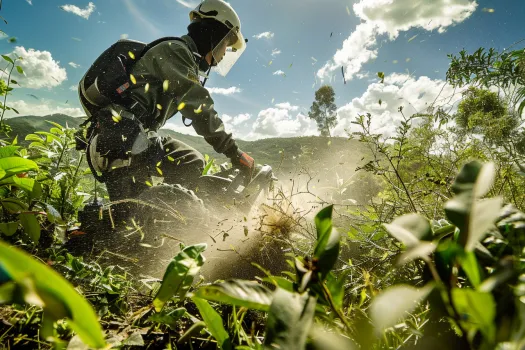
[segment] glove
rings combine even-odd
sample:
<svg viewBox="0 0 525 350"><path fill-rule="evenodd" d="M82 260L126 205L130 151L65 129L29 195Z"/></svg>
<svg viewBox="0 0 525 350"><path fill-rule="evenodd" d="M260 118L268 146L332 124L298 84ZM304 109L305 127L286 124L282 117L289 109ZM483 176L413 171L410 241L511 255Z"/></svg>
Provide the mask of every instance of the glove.
<svg viewBox="0 0 525 350"><path fill-rule="evenodd" d="M236 154L232 157L230 158L233 166L241 167L245 167L249 169L252 171L255 165L255 163L254 159L245 152L241 151L243 150L238 149Z"/></svg>

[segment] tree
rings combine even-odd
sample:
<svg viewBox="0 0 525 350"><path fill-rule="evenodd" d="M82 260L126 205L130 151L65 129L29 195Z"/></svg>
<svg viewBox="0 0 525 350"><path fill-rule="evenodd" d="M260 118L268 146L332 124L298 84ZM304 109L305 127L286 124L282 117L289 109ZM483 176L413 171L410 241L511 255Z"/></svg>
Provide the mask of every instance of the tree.
<svg viewBox="0 0 525 350"><path fill-rule="evenodd" d="M518 135L519 119L514 112L509 111L507 104L500 97L497 93L482 89L471 87L463 93L463 100L459 103L458 110L455 116L455 120L460 130L467 134L474 134L483 135L484 139L490 144L500 146L506 144Z"/></svg>
<svg viewBox="0 0 525 350"><path fill-rule="evenodd" d="M332 87L328 85L323 85L315 93L315 100L312 105L308 114L309 118L315 120L318 126L321 136L327 136L331 137L330 129L334 128L337 124L337 115L335 101L335 93Z"/></svg>

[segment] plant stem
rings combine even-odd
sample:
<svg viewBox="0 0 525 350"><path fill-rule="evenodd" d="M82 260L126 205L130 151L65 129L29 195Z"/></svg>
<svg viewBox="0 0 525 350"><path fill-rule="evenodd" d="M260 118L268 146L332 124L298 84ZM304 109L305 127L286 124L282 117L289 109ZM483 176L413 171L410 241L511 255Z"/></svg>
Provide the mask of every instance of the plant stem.
<svg viewBox="0 0 525 350"><path fill-rule="evenodd" d="M325 282L321 283L322 289L325 296L329 302L331 307L337 315L341 320L348 331L348 332L352 332L352 329L346 318L341 311L335 305L332 296L325 283L323 283Z"/></svg>
<svg viewBox="0 0 525 350"><path fill-rule="evenodd" d="M6 90L4 97L3 107L2 114L0 118L0 125L2 124L4 116L6 109L6 103L8 91ZM9 88L11 79L10 79L12 72L15 67L15 66L14 62L16 62L16 58L14 61L8 76L7 83L7 88Z"/></svg>

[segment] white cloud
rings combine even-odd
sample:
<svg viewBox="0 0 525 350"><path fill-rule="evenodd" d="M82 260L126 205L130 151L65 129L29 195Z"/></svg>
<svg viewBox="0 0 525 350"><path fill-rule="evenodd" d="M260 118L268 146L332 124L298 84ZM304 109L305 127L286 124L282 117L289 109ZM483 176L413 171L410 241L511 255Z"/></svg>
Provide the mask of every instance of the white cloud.
<svg viewBox="0 0 525 350"><path fill-rule="evenodd" d="M17 72L13 72L14 75L14 79L18 81L22 87L37 89L45 87L51 88L60 85L63 81L67 80L67 76L66 69L59 66L59 62L55 61L49 51L42 51L31 49L27 50L23 47L17 46L11 55L24 58L16 63L23 68L25 75L22 75Z"/></svg>
<svg viewBox="0 0 525 350"><path fill-rule="evenodd" d="M367 90L362 96L355 98L348 104L338 109L338 124L335 128L333 134L340 136L346 136L345 128L352 132L360 130L358 126L351 123L359 115L370 113L372 117L371 129L373 133L379 133L385 136L392 136L403 117L398 109L402 106L405 117L420 112L424 112L436 101L435 105L448 107L453 112L457 102L461 99L461 94L442 80L433 80L425 76L417 78L404 74L393 74L386 77L384 84L378 83L373 83L368 86Z"/></svg>
<svg viewBox="0 0 525 350"><path fill-rule="evenodd" d="M421 28L430 31L437 29L439 33L445 32L448 27L462 22L469 17L474 12L478 5L475 0L438 0L413 2L413 0L362 0L358 3L354 4L353 9L357 16L366 21L375 24L381 33L388 33L391 40L396 39L400 31L406 31L412 28Z"/></svg>
<svg viewBox="0 0 525 350"><path fill-rule="evenodd" d="M86 19L87 20L94 11L96 7L94 3L93 2L89 2L86 8L82 9L75 5L68 4L60 6L60 8L66 12L69 12Z"/></svg>
<svg viewBox="0 0 525 350"><path fill-rule="evenodd" d="M257 118L253 124L251 132L245 137L247 140L251 140L263 138L278 137L287 137L302 136L317 135L317 128L315 122L306 116L300 113L294 116L290 115L290 110L278 108L269 108L259 112Z"/></svg>
<svg viewBox="0 0 525 350"><path fill-rule="evenodd" d="M286 103L281 103L275 104L275 108L276 107L280 109L283 109L291 111L296 111L300 108L297 106L292 105L288 102L284 102Z"/></svg>
<svg viewBox="0 0 525 350"><path fill-rule="evenodd" d="M240 93L242 90L240 88L233 86L232 87L226 88L218 88L212 87L208 88L208 90L210 93L211 94L224 95L228 96L233 94Z"/></svg>
<svg viewBox="0 0 525 350"><path fill-rule="evenodd" d="M277 49L273 49L271 55L274 57L280 54L281 54L281 50Z"/></svg>
<svg viewBox="0 0 525 350"><path fill-rule="evenodd" d="M224 115L221 115L221 118L225 124L230 124L234 126L240 125L241 124L247 121L251 118L251 114L240 114L236 116L230 116L226 114L222 114Z"/></svg>
<svg viewBox="0 0 525 350"><path fill-rule="evenodd" d="M78 85L71 85L69 88L69 90L74 91L78 91Z"/></svg>
<svg viewBox="0 0 525 350"><path fill-rule="evenodd" d="M37 116L45 116L53 114L65 114L74 117L81 117L86 115L82 109L80 108L69 107L63 104L59 104L55 101L41 99L35 103L28 103L23 100L12 101L7 103L8 106L14 108L18 110L20 116L34 115ZM6 114L9 117L13 117L18 115L11 111L7 111Z"/></svg>
<svg viewBox="0 0 525 350"><path fill-rule="evenodd" d="M79 68L80 66L81 65L76 63L72 62L67 63L72 67L75 68Z"/></svg>
<svg viewBox="0 0 525 350"><path fill-rule="evenodd" d="M176 0L177 2L187 8L193 9L197 7L199 3L199 1L190 1L180 0Z"/></svg>
<svg viewBox="0 0 525 350"><path fill-rule="evenodd" d="M337 50L331 61L327 62L317 73L317 77L324 78L330 76L332 72L344 66L346 79L351 81L364 64L376 58L378 53L377 42L378 36L387 35L390 40L396 39L401 31L407 31L412 28L419 28L430 31L437 29L439 33L443 33L448 27L462 22L472 15L478 5L475 0L438 0L413 2L413 0L361 0L353 6L354 12L362 21L344 42L342 48Z"/></svg>
<svg viewBox="0 0 525 350"><path fill-rule="evenodd" d="M266 39L270 39L274 37L274 33L272 32L264 32L253 36L256 39L260 39L264 38Z"/></svg>
<svg viewBox="0 0 525 350"><path fill-rule="evenodd" d="M33 5L32 2L32 0L26 0L26 1L29 5Z"/></svg>
<svg viewBox="0 0 525 350"><path fill-rule="evenodd" d="M280 70L276 71L272 74L274 75L278 75L283 76L285 75L284 71Z"/></svg>

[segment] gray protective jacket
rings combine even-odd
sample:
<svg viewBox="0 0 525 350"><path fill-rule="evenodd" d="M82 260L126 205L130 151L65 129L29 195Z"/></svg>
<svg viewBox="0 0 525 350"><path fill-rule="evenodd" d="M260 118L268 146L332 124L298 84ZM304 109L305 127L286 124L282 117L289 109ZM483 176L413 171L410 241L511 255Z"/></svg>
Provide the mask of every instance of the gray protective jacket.
<svg viewBox="0 0 525 350"><path fill-rule="evenodd" d="M150 49L137 61L132 70L132 83L134 83L130 88L131 98L137 101L144 113L141 121L147 129L157 131L178 111L186 118L192 121L192 126L199 135L203 136L216 152L224 154L232 159L237 153L238 148L231 134L226 132L222 121L214 109L214 103L207 89L202 86L198 77L198 64L193 53L197 51L197 47L191 37L185 35L180 38L185 42L177 40L163 41Z"/></svg>

